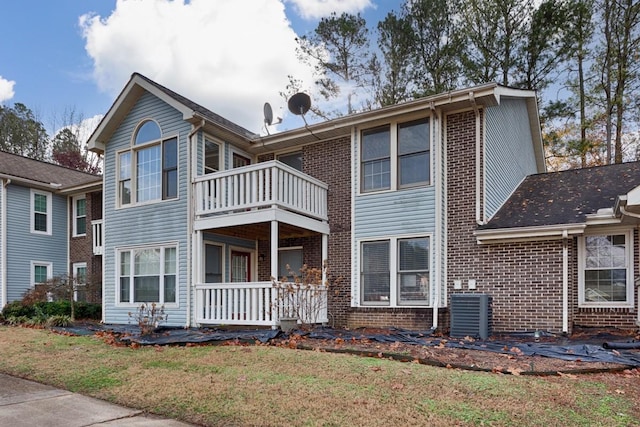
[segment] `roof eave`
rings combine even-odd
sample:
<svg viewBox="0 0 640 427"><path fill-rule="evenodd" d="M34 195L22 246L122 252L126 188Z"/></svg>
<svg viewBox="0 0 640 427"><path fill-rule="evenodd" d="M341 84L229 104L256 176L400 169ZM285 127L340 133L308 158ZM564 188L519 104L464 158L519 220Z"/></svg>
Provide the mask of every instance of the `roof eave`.
<svg viewBox="0 0 640 427"><path fill-rule="evenodd" d="M530 241L551 240L556 240L566 238L572 235L578 235L583 234L587 224L585 223L578 223L574 224L559 224L540 226L521 227L497 229L486 229L473 231L478 244L489 244Z"/></svg>

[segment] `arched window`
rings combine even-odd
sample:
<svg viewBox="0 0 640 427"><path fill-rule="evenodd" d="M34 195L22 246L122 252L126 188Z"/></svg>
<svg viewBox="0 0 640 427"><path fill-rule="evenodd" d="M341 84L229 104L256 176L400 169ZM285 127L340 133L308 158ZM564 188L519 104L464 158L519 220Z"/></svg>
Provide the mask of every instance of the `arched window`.
<svg viewBox="0 0 640 427"><path fill-rule="evenodd" d="M178 198L178 142L175 136L164 139L159 125L154 120L145 120L138 125L133 140L133 146L128 150L118 153L119 159L118 188L119 194L118 198L120 206L159 200Z"/></svg>
<svg viewBox="0 0 640 427"><path fill-rule="evenodd" d="M135 138L134 144L137 145L153 141L159 140L161 137L161 131L159 127L156 122L151 120L146 120L142 125L138 127Z"/></svg>

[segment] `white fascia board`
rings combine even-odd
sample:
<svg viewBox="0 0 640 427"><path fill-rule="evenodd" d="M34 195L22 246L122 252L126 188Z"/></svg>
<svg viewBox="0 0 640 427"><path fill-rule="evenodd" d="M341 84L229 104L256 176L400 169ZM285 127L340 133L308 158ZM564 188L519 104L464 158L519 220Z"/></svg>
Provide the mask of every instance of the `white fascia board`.
<svg viewBox="0 0 640 427"><path fill-rule="evenodd" d="M524 227L490 230L477 230L473 233L479 244L502 243L513 242L562 239L570 235L578 235L583 234L587 224L563 224L546 226Z"/></svg>

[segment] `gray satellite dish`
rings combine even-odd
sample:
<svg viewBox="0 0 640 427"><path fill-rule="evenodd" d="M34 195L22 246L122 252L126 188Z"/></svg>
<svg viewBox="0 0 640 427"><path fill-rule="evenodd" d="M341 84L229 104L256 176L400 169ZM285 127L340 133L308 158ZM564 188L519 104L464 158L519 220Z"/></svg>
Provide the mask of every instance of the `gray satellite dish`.
<svg viewBox="0 0 640 427"><path fill-rule="evenodd" d="M300 92L293 95L288 101L288 107L291 112L296 115L300 115L304 116L305 113L310 109L311 105L311 100L309 96L304 93Z"/></svg>
<svg viewBox="0 0 640 427"><path fill-rule="evenodd" d="M263 109L264 113L264 121L267 126L271 125L273 121L273 115L272 108L268 102L266 102Z"/></svg>

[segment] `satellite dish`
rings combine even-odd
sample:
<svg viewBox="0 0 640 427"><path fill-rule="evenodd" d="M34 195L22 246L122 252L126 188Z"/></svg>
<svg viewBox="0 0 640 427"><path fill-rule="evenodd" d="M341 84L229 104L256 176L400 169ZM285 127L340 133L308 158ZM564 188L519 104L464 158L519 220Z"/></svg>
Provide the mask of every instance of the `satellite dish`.
<svg viewBox="0 0 640 427"><path fill-rule="evenodd" d="M264 113L264 121L267 126L271 125L273 121L273 113L271 105L267 102L266 102L263 109Z"/></svg>
<svg viewBox="0 0 640 427"><path fill-rule="evenodd" d="M311 100L309 96L304 93L300 92L293 95L288 101L288 107L291 112L296 115L303 115L310 109L311 105Z"/></svg>

